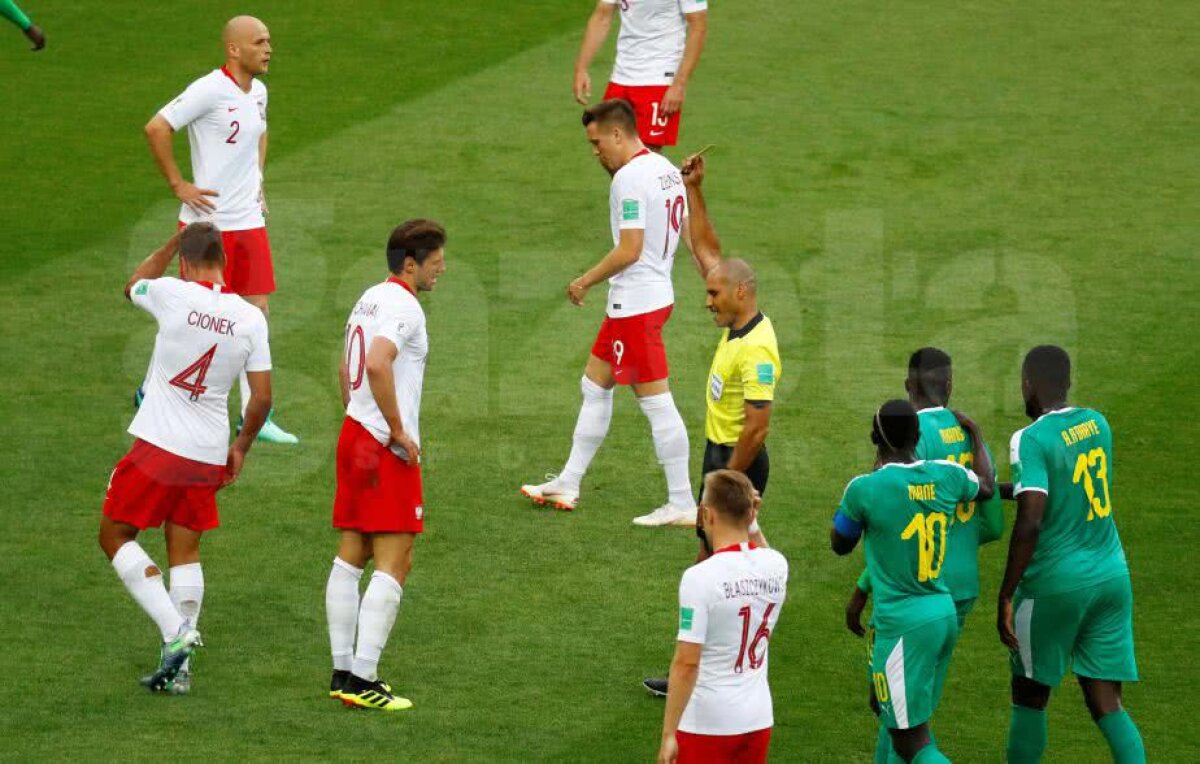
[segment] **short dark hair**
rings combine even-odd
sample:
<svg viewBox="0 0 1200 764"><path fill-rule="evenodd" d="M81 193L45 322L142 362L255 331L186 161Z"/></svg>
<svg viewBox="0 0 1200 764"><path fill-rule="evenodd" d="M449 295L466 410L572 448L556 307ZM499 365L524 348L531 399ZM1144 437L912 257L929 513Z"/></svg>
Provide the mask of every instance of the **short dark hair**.
<svg viewBox="0 0 1200 764"><path fill-rule="evenodd" d="M910 450L917 445L919 438L919 418L912 404L908 400L892 399L880 406L873 418L872 431L872 442L878 445L884 445L897 451Z"/></svg>
<svg viewBox="0 0 1200 764"><path fill-rule="evenodd" d="M713 509L728 520L744 525L749 524L755 489L749 479L744 473L727 469L719 469L707 474L704 479L703 503Z"/></svg>
<svg viewBox="0 0 1200 764"><path fill-rule="evenodd" d="M412 258L419 266L434 252L444 247L446 242L446 233L443 226L437 222L429 219L410 219L395 228L390 235L387 246L387 254L389 270L394 273L400 273L403 269L405 259Z"/></svg>
<svg viewBox="0 0 1200 764"><path fill-rule="evenodd" d="M179 251L180 257L192 265L209 267L222 265L225 260L222 237L221 233L212 222L195 222L186 226L181 233L179 241Z"/></svg>
<svg viewBox="0 0 1200 764"><path fill-rule="evenodd" d="M949 384L951 377L951 356L936 347L922 347L911 355L908 364L908 376L914 383L921 394L928 398L944 402L948 397Z"/></svg>
<svg viewBox="0 0 1200 764"><path fill-rule="evenodd" d="M629 101L619 98L615 98L600 102L585 109L582 116L582 123L585 128L594 122L599 126L616 125L630 135L638 135L635 112L633 107Z"/></svg>
<svg viewBox="0 0 1200 764"><path fill-rule="evenodd" d="M1054 394L1064 394L1070 389L1071 363L1069 355L1063 348L1052 345L1040 345L1030 350L1025 357L1022 368L1023 374L1033 385L1035 389Z"/></svg>

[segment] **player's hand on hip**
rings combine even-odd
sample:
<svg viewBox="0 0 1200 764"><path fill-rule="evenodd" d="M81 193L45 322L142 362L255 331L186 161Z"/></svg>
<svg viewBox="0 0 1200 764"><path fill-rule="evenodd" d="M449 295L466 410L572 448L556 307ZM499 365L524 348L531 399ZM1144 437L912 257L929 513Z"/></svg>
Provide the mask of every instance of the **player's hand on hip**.
<svg viewBox="0 0 1200 764"><path fill-rule="evenodd" d="M681 165L681 172L685 186L698 187L702 184L704 178L705 164L704 158L698 155L693 155L686 158Z"/></svg>
<svg viewBox="0 0 1200 764"><path fill-rule="evenodd" d="M685 97L685 89L683 85L674 82L667 90L662 99L661 104L661 116L668 117L681 110Z"/></svg>
<svg viewBox="0 0 1200 764"><path fill-rule="evenodd" d="M226 471L219 487L223 488L235 482L240 474L244 461L245 453L235 446L229 449L227 458Z"/></svg>
<svg viewBox="0 0 1200 764"><path fill-rule="evenodd" d="M997 626L1001 642L1012 651L1018 651L1019 643L1015 634L1014 627L1013 605L1011 599L1002 596L999 601L997 619Z"/></svg>
<svg viewBox="0 0 1200 764"><path fill-rule="evenodd" d="M216 204L210 197L216 197L220 195L216 190L200 188L189 182L181 181L173 190L178 199L199 215L215 212Z"/></svg>
<svg viewBox="0 0 1200 764"><path fill-rule="evenodd" d="M390 445L402 449L406 457L402 457L403 461L411 466L416 466L419 464L420 452L419 446L403 431L393 431L390 435Z"/></svg>
<svg viewBox="0 0 1200 764"><path fill-rule="evenodd" d="M570 301L577 306L581 306L587 293L588 289L578 278L569 284L566 291L567 296Z"/></svg>
<svg viewBox="0 0 1200 764"><path fill-rule="evenodd" d="M588 105L591 94L591 88L590 75L585 71L575 73L573 88L573 93L576 101L581 105Z"/></svg>

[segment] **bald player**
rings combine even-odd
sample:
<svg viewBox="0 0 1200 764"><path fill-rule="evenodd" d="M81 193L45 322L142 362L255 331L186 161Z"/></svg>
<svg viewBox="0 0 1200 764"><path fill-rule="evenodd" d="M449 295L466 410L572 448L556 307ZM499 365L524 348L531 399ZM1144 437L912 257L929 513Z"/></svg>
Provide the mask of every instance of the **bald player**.
<svg viewBox="0 0 1200 764"><path fill-rule="evenodd" d="M268 296L276 290L270 247L265 226L266 205L263 193L262 174L267 152L267 92L259 77L267 72L273 51L269 30L258 18L240 15L228 21L223 29L224 65L191 83L183 93L160 110L144 128L156 165L181 204L179 227L198 221L212 222L221 231L226 258L224 277L226 286L268 315ZM186 181L173 157L172 134L187 127L192 167L192 182ZM296 444L299 438L281 429L270 416L257 437L266 442ZM245 374L240 378L241 408L243 419L250 394ZM140 405L144 392L140 387L135 396L135 405Z"/></svg>

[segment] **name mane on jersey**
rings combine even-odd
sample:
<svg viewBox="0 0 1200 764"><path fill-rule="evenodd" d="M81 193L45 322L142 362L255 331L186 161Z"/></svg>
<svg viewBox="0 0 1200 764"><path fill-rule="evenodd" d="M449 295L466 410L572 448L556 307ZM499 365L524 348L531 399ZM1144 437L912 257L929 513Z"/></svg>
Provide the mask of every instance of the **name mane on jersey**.
<svg viewBox="0 0 1200 764"><path fill-rule="evenodd" d="M722 587L725 599L731 599L752 596L758 596L770 594L781 594L784 590L785 583L782 576L773 576L768 578L748 578L722 582Z"/></svg>
<svg viewBox="0 0 1200 764"><path fill-rule="evenodd" d="M226 318L214 316L210 314L197 311L191 311L188 315L187 321L188 325L193 326L219 334L233 336L236 322Z"/></svg>
<svg viewBox="0 0 1200 764"><path fill-rule="evenodd" d="M376 317L378 313L378 303L366 303L359 301L356 305L351 316L372 318Z"/></svg>
<svg viewBox="0 0 1200 764"><path fill-rule="evenodd" d="M965 441L965 435L961 427L957 426L941 429L940 428L939 433L943 443L946 444L960 443Z"/></svg>
<svg viewBox="0 0 1200 764"><path fill-rule="evenodd" d="M912 484L908 485L908 498L912 501L931 501L936 500L935 484L931 483L925 484Z"/></svg>
<svg viewBox="0 0 1200 764"><path fill-rule="evenodd" d="M678 172L671 172L660 176L658 178L661 190L666 190L676 186L680 186L683 185L680 173Z"/></svg>
<svg viewBox="0 0 1200 764"><path fill-rule="evenodd" d="M1066 446L1071 446L1085 439L1099 435L1100 431L1094 419L1090 419L1085 422L1070 427L1060 432Z"/></svg>

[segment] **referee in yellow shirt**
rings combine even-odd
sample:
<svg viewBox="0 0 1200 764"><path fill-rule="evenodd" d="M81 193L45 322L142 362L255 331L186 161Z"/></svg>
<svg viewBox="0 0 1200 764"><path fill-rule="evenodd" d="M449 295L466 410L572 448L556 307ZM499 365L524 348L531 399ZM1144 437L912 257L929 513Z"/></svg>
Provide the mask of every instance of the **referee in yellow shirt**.
<svg viewBox="0 0 1200 764"><path fill-rule="evenodd" d="M744 259L721 259L719 240L708 216L701 186L704 174L704 158L696 156L687 158L681 167L689 205L688 242L695 264L706 281L706 305L718 327L724 328L711 365L706 394L706 443L702 465L700 502L703 498L704 475L721 468L744 472L760 496L765 492L769 471L769 459L765 443L776 389L782 370L773 324L758 308L756 275ZM667 678L647 678L642 685L654 695L666 697L668 688ZM701 525L696 525L701 544L698 561L707 558L713 551ZM750 541L757 546L768 546L756 520L750 526Z"/></svg>

